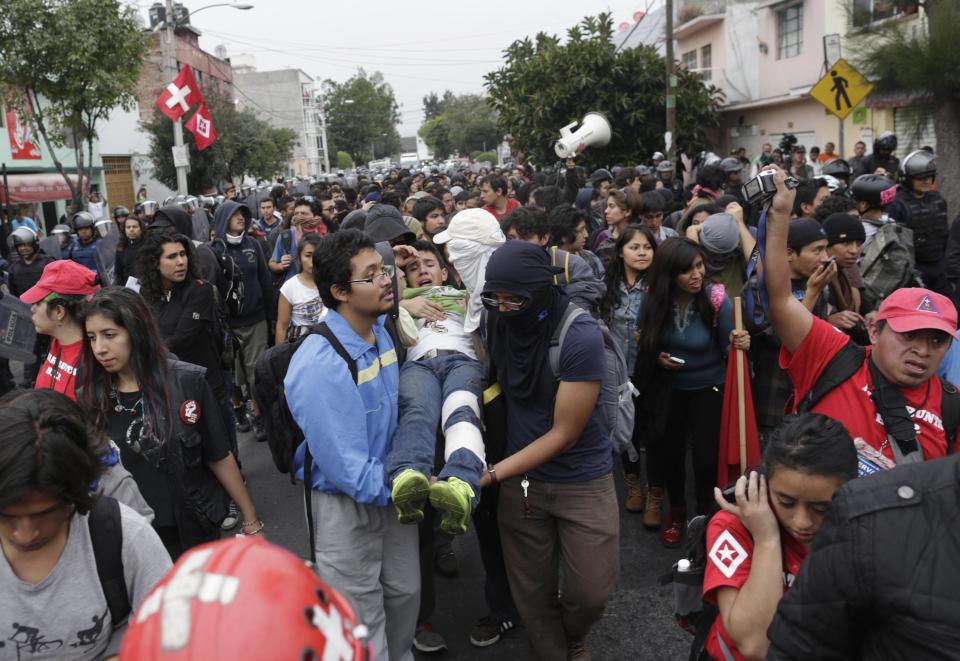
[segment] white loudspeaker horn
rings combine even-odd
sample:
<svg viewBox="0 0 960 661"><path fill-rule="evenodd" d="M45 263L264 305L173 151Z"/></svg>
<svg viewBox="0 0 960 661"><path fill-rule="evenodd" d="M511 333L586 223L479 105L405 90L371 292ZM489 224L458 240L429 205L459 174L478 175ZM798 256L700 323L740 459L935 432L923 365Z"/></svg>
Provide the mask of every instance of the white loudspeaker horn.
<svg viewBox="0 0 960 661"><path fill-rule="evenodd" d="M610 143L611 135L611 128L607 119L601 114L597 112L588 112L582 120L580 128L574 132L570 131L577 123L572 123L560 129L560 137L555 146L555 152L560 159L573 158L577 155L577 149L582 145L589 147L603 147Z"/></svg>

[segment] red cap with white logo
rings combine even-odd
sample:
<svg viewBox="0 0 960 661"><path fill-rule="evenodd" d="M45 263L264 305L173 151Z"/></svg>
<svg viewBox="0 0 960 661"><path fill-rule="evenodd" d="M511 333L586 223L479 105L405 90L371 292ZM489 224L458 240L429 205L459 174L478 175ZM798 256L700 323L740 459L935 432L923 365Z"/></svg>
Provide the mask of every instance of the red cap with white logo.
<svg viewBox="0 0 960 661"><path fill-rule="evenodd" d="M357 621L354 609L346 598L322 582L305 562L288 551L257 537L240 536L195 547L185 553L143 601L130 619L120 652L120 659L142 661L160 660L265 659L298 661L304 659L366 660L371 658L366 641L367 629Z"/></svg>
<svg viewBox="0 0 960 661"><path fill-rule="evenodd" d="M877 312L876 320L885 320L894 332L903 333L927 329L944 331L952 337L957 337L957 312L952 302L945 296L923 288L902 288L893 292L884 299Z"/></svg>

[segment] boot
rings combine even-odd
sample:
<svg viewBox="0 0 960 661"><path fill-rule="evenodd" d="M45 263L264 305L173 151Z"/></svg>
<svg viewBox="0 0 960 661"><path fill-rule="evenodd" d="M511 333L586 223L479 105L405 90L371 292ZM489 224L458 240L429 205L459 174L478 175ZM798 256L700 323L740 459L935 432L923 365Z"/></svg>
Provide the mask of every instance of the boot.
<svg viewBox="0 0 960 661"><path fill-rule="evenodd" d="M643 516L643 524L647 529L656 530L660 528L662 516L662 507L664 495L664 489L661 487L653 487L651 486L647 495L646 510Z"/></svg>
<svg viewBox="0 0 960 661"><path fill-rule="evenodd" d="M661 532L661 537L664 545L670 548L678 546L682 540L686 524L686 507L671 507L669 517L667 524Z"/></svg>
<svg viewBox="0 0 960 661"><path fill-rule="evenodd" d="M642 484L639 475L627 473L625 474L626 490L626 496L625 507L628 512L635 513L643 512L644 499L643 495Z"/></svg>

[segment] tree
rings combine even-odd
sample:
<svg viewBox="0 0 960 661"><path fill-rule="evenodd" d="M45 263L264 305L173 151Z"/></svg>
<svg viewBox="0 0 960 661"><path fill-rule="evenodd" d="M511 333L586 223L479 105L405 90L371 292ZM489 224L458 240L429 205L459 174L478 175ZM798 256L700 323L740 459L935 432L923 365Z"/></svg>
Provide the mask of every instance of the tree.
<svg viewBox="0 0 960 661"><path fill-rule="evenodd" d="M335 150L347 151L358 164L381 156L397 154L400 148L400 137L396 127L400 120L398 107L392 87L386 83L380 71L369 75L360 67L357 74L342 84L329 79L323 82L324 109L327 116L328 141L335 146Z"/></svg>
<svg viewBox="0 0 960 661"><path fill-rule="evenodd" d="M230 97L219 93L211 86L203 93L219 138L206 150L198 151L191 135L187 132L184 137L190 153L190 170L188 174L188 190L196 192L219 186L222 182L246 174L269 180L282 171L291 154L297 138L293 130L272 128L257 117L251 109L238 110ZM176 187L176 173L171 150L173 143L173 123L155 107L153 118L143 126L151 138L150 154L159 180L172 189Z"/></svg>
<svg viewBox="0 0 960 661"><path fill-rule="evenodd" d="M926 0L923 4L928 19L910 30L901 21L870 23L870 17L859 16L856 4L847 4L851 25L864 26L849 36L848 41L852 62L881 91L900 91L922 100L930 100L934 108L934 122L938 147L938 189L947 200L949 208L956 212L960 207L960 152L955 148L960 142L960 53L955 42L960 30L960 9L955 0ZM898 3L907 11L916 12L918 3L906 1Z"/></svg>
<svg viewBox="0 0 960 661"><path fill-rule="evenodd" d="M347 152L341 151L336 152L336 164L338 169L343 170L348 170L353 168L354 164L350 156Z"/></svg>
<svg viewBox="0 0 960 661"><path fill-rule="evenodd" d="M492 105L499 113L498 125L501 131L512 135L516 151L541 163L555 162L557 158L552 148L560 127L580 120L587 111L600 111L611 122L612 138L608 148L588 150L580 159L591 165L638 162L645 155L657 150L664 151L665 113L665 61L653 47L644 46L617 51L612 43L613 25L610 14L604 13L596 17L587 17L580 24L569 29L564 43L556 36L538 33L534 39L526 38L516 41L506 49L505 66L484 76ZM722 93L713 86L705 86L698 76L678 66L675 70L677 119L675 143L689 155L700 150L708 143L707 131L718 125Z"/></svg>
<svg viewBox="0 0 960 661"><path fill-rule="evenodd" d="M128 110L134 108L136 91L147 40L136 20L136 7L123 5L117 0L4 0L0 16L0 80L9 86L15 106L42 138L57 168L71 190L74 208L84 205L93 169L93 144L97 137L97 124L118 106ZM67 145L73 147L78 181L75 185L53 148Z"/></svg>
<svg viewBox="0 0 960 661"><path fill-rule="evenodd" d="M463 154L494 147L499 141L500 133L497 126L497 114L493 111L486 96L471 94L455 96L448 90L440 101L434 102L438 97L434 92L424 98L425 113L433 115L427 119L418 132L437 157L441 158L445 157L455 150Z"/></svg>

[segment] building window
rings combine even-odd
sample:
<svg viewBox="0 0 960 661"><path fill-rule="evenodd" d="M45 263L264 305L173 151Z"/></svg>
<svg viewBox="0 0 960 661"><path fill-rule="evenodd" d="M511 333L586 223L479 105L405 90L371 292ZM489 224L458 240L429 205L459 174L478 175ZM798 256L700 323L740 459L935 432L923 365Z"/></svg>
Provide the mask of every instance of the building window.
<svg viewBox="0 0 960 661"><path fill-rule="evenodd" d="M778 59L785 59L799 55L802 47L803 25L803 4L797 4L778 10L777 15Z"/></svg>
<svg viewBox="0 0 960 661"><path fill-rule="evenodd" d="M901 13L901 9L898 3L891 0L854 0L853 7L853 21L854 27L863 27L875 22L891 18Z"/></svg>
<svg viewBox="0 0 960 661"><path fill-rule="evenodd" d="M682 55L682 64L686 70L692 71L697 69L697 50L692 50L687 52Z"/></svg>
<svg viewBox="0 0 960 661"><path fill-rule="evenodd" d="M193 68L194 76L198 85L202 88L204 84L203 77L203 72L197 68Z"/></svg>
<svg viewBox="0 0 960 661"><path fill-rule="evenodd" d="M701 65L700 70L700 76L703 81L710 81L712 78L712 44L708 44L701 47L700 61Z"/></svg>

